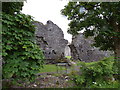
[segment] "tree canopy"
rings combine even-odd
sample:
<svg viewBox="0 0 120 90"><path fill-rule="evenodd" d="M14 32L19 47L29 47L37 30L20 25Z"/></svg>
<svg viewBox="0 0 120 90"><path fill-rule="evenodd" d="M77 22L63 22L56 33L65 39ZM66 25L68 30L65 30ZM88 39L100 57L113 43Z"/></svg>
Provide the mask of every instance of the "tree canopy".
<svg viewBox="0 0 120 90"><path fill-rule="evenodd" d="M86 36L95 36L95 41L96 43L94 45L101 48L102 50L106 50L110 49L111 50L115 49L114 44L115 44L114 39L114 37L116 37L120 38L120 11L119 6L120 8L120 3L98 3L78 2L69 2L67 6L62 10L62 14L68 17L68 20L71 20L70 24L69 22L70 29L69 27L68 33L72 34L73 35L78 34L78 31L83 30L85 27L85 32L84 32ZM79 11L81 7L84 7L85 9L86 10L82 13ZM114 42L111 42L112 41Z"/></svg>
<svg viewBox="0 0 120 90"><path fill-rule="evenodd" d="M5 12L7 14L14 14L14 12L20 12L21 9L22 11L22 6L25 4L22 2L2 2L2 12Z"/></svg>
<svg viewBox="0 0 120 90"><path fill-rule="evenodd" d="M100 47L100 49L105 50L113 50L115 54L115 57L117 57L116 64L119 64L120 56L120 2L106 2L108 3L102 2L69 2L68 5L66 5L64 9L61 10L62 14L66 16L67 16L68 20L70 20L68 32L69 33L73 35L79 34L78 33L78 31L80 31L84 29L84 34L86 37L90 36L94 36L95 43L93 45L97 47ZM118 66L120 70L120 65L118 65Z"/></svg>

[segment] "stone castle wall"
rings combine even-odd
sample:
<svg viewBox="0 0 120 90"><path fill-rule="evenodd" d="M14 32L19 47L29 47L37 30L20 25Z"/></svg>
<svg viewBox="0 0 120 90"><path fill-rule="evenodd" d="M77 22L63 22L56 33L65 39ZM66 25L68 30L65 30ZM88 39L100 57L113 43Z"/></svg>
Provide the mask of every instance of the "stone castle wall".
<svg viewBox="0 0 120 90"><path fill-rule="evenodd" d="M51 21L47 21L46 25L43 25L43 24L39 22L37 22L33 23L37 26L36 29L35 35L36 37L36 41L37 43L43 51L44 55L45 55L45 59L57 59L64 58L64 56L71 55L74 61L75 60L79 60L87 62L96 61L97 61L103 58L104 57L108 57L112 54L111 53L110 51L100 51L99 48L92 47L91 44L94 42L93 37L88 38L84 38L83 34L80 33L80 34L73 37L72 39L72 43L70 45L66 45L68 44L68 41L64 39L64 35L62 30L55 24Z"/></svg>
<svg viewBox="0 0 120 90"><path fill-rule="evenodd" d="M38 22L34 23L37 27L36 29L37 29L35 34L37 43L43 51L46 59L54 59L63 58L64 56L64 51L66 44L67 46L68 41L64 39L64 35L62 30L55 24L51 21L47 21L47 23L48 24L44 25L43 24Z"/></svg>
<svg viewBox="0 0 120 90"><path fill-rule="evenodd" d="M97 61L105 57L109 57L111 54L111 52L109 51L100 51L99 48L93 47L90 45L94 42L93 37L85 38L83 34L81 33L77 35L72 38L72 42L69 46L71 49L71 56L74 58L72 59L84 61L86 62Z"/></svg>

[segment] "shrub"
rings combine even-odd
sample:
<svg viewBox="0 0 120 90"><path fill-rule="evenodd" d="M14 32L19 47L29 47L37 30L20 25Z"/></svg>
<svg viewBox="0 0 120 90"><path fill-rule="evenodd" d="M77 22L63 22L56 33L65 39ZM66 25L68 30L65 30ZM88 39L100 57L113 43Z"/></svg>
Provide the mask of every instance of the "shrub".
<svg viewBox="0 0 120 90"><path fill-rule="evenodd" d="M112 84L113 80L112 81L113 77L113 73L114 75L113 68L114 58L112 57L108 57L110 58L106 58L100 61L96 62L88 63L82 62L81 64L81 68L80 68L82 73L83 74L74 76L75 82L78 86L85 87L87 88L92 87L96 88L103 87L104 85L108 86L112 86L109 84Z"/></svg>
<svg viewBox="0 0 120 90"><path fill-rule="evenodd" d="M34 39L35 39L34 35L35 31L35 26L31 23L34 21L31 16L23 14L19 14L11 15L3 13L2 16L2 25L3 23L2 32L2 48L3 66L3 79L11 79L11 78L15 80L22 80L22 81L26 80L30 80L30 81L34 79L36 74L37 73L38 73L43 64L43 61L44 57L42 52L38 46L36 44Z"/></svg>

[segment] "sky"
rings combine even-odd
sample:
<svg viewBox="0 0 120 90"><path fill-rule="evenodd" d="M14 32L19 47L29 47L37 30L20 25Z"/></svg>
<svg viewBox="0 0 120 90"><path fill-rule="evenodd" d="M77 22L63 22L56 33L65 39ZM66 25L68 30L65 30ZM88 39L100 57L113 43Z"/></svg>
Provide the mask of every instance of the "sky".
<svg viewBox="0 0 120 90"><path fill-rule="evenodd" d="M27 4L25 1L22 12L25 14L28 14L34 17L34 20L36 20L43 23L44 24L46 24L47 21L50 20L57 25L62 29L64 34L64 38L68 40L70 43L72 39L72 35L68 34L67 32L68 24L69 22L65 16L61 15L61 9L63 9L66 4L67 6L68 0L27 0Z"/></svg>

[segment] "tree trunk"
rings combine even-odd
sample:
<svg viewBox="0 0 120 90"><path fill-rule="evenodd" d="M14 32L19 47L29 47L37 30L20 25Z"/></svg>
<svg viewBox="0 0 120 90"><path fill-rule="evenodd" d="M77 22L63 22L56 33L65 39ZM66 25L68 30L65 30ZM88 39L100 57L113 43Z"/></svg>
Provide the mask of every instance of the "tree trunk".
<svg viewBox="0 0 120 90"><path fill-rule="evenodd" d="M115 65L118 69L118 73L117 78L120 82L120 39L117 38L115 42L116 42L115 45L115 60L114 67Z"/></svg>
<svg viewBox="0 0 120 90"><path fill-rule="evenodd" d="M118 25L116 24L117 20L116 17L112 17L111 21L112 20L110 23L111 23L111 26L113 26L115 31L113 31L117 33L114 37L113 35L114 49L115 58L114 67L117 67L114 69L119 69L117 71L118 75L117 73L117 78L120 82L120 39L119 35L120 31L120 24ZM111 42L112 42L112 41L111 40Z"/></svg>

